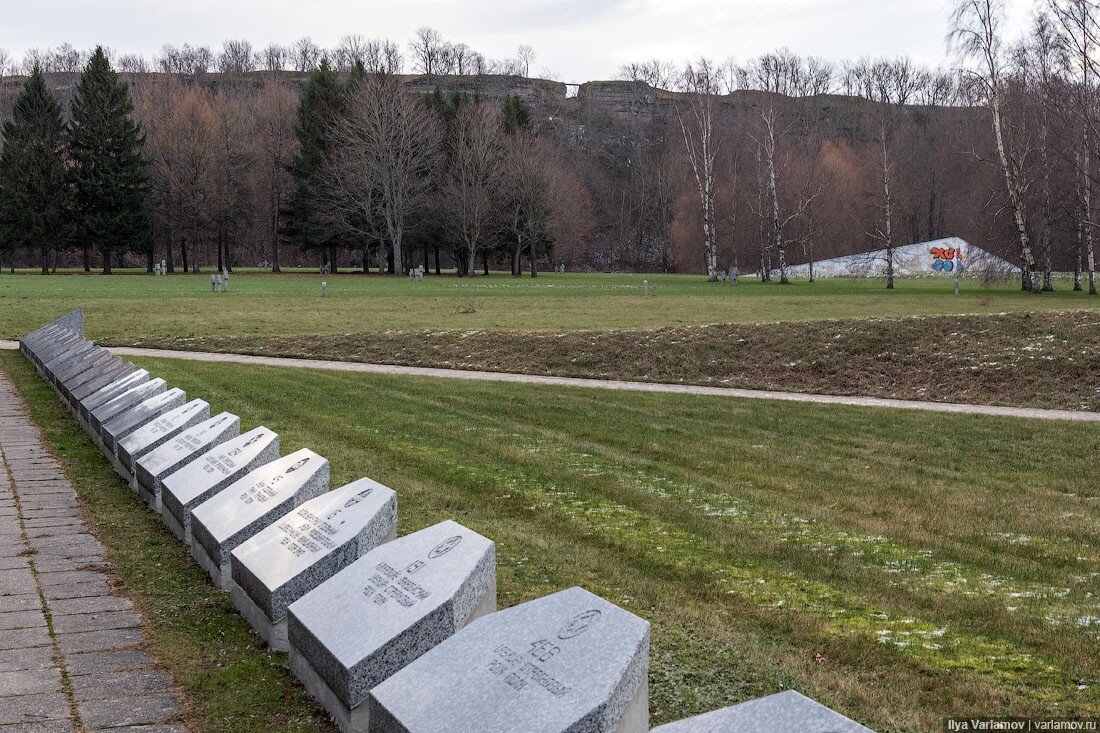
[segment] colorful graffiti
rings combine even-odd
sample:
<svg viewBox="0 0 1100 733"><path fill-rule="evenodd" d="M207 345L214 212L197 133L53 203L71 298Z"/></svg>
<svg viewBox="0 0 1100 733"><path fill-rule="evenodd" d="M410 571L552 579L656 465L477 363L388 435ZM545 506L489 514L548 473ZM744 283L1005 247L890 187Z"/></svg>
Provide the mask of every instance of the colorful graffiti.
<svg viewBox="0 0 1100 733"><path fill-rule="evenodd" d="M961 247L933 247L929 250L933 258L932 269L938 272L944 272L961 271L964 269L963 262L963 253Z"/></svg>

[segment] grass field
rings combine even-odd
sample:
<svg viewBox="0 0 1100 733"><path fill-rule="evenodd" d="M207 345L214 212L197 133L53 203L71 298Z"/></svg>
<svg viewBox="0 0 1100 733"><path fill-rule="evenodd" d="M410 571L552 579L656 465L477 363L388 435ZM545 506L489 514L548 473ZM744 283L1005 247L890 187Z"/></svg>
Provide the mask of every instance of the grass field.
<svg viewBox="0 0 1100 733"><path fill-rule="evenodd" d="M579 583L653 622L651 705L654 724L792 686L880 731L934 731L945 714L1100 716L1100 495L1094 477L1100 434L1088 425L648 394L629 394L150 360L140 363L178 387L242 416L242 427L265 424L282 434L284 452L307 446L331 459L334 486L366 474L398 490L402 535L450 516L497 541L502 607ZM316 730L320 724L291 685L279 657L261 652L183 551L106 468L46 387L14 353L0 358L60 451L116 564L122 585L152 620L151 642L187 691L202 731L241 730L230 710L245 710L247 730Z"/></svg>
<svg viewBox="0 0 1100 733"><path fill-rule="evenodd" d="M878 280L834 279L783 286L746 281L736 287L707 283L698 276L656 275L542 275L536 280L499 275L466 279L431 276L417 285L404 278L355 275L328 276L243 274L232 276L230 293L211 294L208 274L155 277L144 274L106 276L77 274L49 276L0 273L0 338L15 338L78 306L87 309L89 337L115 343L143 337L266 336L313 335L428 329L489 330L514 329L562 331L874 317L1089 308L1100 308L1100 299L1069 291L1069 283L1061 282L1057 292L1031 296L1008 284L987 288L972 280L963 280L959 297L952 296L950 279L899 280L896 291L886 291ZM642 297L643 278L650 282L651 297ZM322 278L328 282L328 299L320 299Z"/></svg>

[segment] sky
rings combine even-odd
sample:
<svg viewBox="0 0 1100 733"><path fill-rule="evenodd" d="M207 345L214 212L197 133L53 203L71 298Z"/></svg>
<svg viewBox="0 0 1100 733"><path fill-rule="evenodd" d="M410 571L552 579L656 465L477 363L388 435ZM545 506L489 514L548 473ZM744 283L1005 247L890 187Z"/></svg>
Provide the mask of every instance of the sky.
<svg viewBox="0 0 1100 733"><path fill-rule="evenodd" d="M225 38L246 38L257 48L272 42L287 44L306 35L322 46L333 46L348 32L406 42L423 24L437 28L448 41L464 42L491 59L513 57L519 44L530 44L538 54L531 72L568 82L614 78L621 63L652 58L681 61L702 56L742 60L785 46L798 53L833 59L907 55L927 65L952 65L944 44L950 0L267 0L33 0L29 2L5 2L0 14L0 47L19 57L30 48L44 48L68 42L81 49L100 44L120 52L153 56L163 44L202 44L217 49ZM1034 0L1009 0L1008 34L1020 33L1028 24Z"/></svg>

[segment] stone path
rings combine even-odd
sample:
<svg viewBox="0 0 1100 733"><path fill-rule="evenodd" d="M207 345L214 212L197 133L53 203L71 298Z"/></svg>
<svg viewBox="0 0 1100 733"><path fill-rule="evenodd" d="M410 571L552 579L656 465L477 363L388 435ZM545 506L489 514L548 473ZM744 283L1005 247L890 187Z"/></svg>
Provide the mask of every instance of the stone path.
<svg viewBox="0 0 1100 733"><path fill-rule="evenodd" d="M212 362L243 363L283 367L320 369L378 374L501 382L645 392L790 401L811 403L914 410L931 412L1086 422L1100 422L1100 412L998 406L820 394L616 380L546 376L514 373L403 366L343 361L257 356L240 354L123 347L111 347L110 352L122 356L140 356ZM18 342L0 341L0 348L18 348Z"/></svg>
<svg viewBox="0 0 1100 733"><path fill-rule="evenodd" d="M99 731L144 731L148 733L185 733L186 726L174 722L182 707L169 679L153 667L153 660L141 650L142 636L139 617L128 600L113 594L104 569L104 548L88 530L80 516L75 491L28 416L26 408L7 377L0 372L0 733L41 733Z"/></svg>

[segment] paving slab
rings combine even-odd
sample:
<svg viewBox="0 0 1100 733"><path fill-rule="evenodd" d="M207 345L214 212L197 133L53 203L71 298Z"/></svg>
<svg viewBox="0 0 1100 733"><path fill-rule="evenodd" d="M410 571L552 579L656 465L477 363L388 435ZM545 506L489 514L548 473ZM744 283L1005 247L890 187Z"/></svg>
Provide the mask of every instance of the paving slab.
<svg viewBox="0 0 1100 733"><path fill-rule="evenodd" d="M139 730L149 733L187 733L179 718L183 703L169 677L155 668L155 661L139 648L143 641L141 619L129 600L114 594L105 559L106 549L84 523L75 490L46 446L7 376L0 372L0 733L44 733ZM52 628L46 624L47 615L53 619Z"/></svg>

